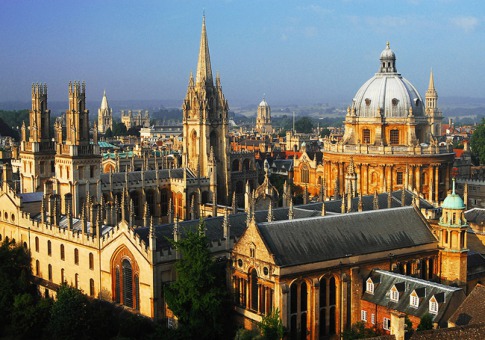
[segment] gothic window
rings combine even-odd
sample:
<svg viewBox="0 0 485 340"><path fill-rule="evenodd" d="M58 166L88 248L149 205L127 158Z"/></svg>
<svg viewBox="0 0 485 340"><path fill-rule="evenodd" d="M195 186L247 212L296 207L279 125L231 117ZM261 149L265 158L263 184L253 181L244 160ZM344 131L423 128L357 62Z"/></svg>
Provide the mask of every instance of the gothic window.
<svg viewBox="0 0 485 340"><path fill-rule="evenodd" d="M95 291L94 280L92 279L90 279L90 296L93 297L94 297L95 293Z"/></svg>
<svg viewBox="0 0 485 340"><path fill-rule="evenodd" d="M304 183L309 183L309 170L307 166L305 165L304 165L301 170L301 182Z"/></svg>
<svg viewBox="0 0 485 340"><path fill-rule="evenodd" d="M390 133L390 144L394 145L398 145L399 143L399 131L397 130L391 130Z"/></svg>
<svg viewBox="0 0 485 340"><path fill-rule="evenodd" d="M79 285L79 276L76 272L75 277L75 288L78 289Z"/></svg>
<svg viewBox="0 0 485 340"><path fill-rule="evenodd" d="M135 309L138 310L140 309L139 289L139 279L138 275L135 275L134 279L135 287Z"/></svg>
<svg viewBox="0 0 485 340"><path fill-rule="evenodd" d="M79 263L79 252L77 248L75 248L74 251L74 262L77 266Z"/></svg>
<svg viewBox="0 0 485 340"><path fill-rule="evenodd" d="M362 137L363 143L368 144L370 143L370 129L363 129L363 139Z"/></svg>
<svg viewBox="0 0 485 340"><path fill-rule="evenodd" d="M115 302L119 303L121 302L120 295L120 290L121 292L120 285L120 272L119 267L116 267L115 278Z"/></svg>
<svg viewBox="0 0 485 340"><path fill-rule="evenodd" d="M39 238L37 237L35 237L35 251L38 252L39 252Z"/></svg>
<svg viewBox="0 0 485 340"><path fill-rule="evenodd" d="M52 281L52 266L50 263L48 266L48 280L51 281Z"/></svg>
<svg viewBox="0 0 485 340"><path fill-rule="evenodd" d="M94 268L94 258L93 253L89 253L89 269L93 270Z"/></svg>
<svg viewBox="0 0 485 340"><path fill-rule="evenodd" d="M64 246L62 243L60 246L60 256L61 260L65 260L65 253Z"/></svg>
<svg viewBox="0 0 485 340"><path fill-rule="evenodd" d="M40 264L39 260L36 260L36 264L35 268L36 266L36 270L35 273L36 271L36 276L40 276Z"/></svg>
<svg viewBox="0 0 485 340"><path fill-rule="evenodd" d="M133 287L132 268L131 264L126 258L122 263L122 272L123 294L123 303L124 305L129 307L133 307Z"/></svg>
<svg viewBox="0 0 485 340"><path fill-rule="evenodd" d="M62 268L61 271L61 284L64 283L65 279L64 274L64 268Z"/></svg>
<svg viewBox="0 0 485 340"><path fill-rule="evenodd" d="M250 276L251 276L250 281L251 279L251 309L255 311L258 311L258 287L259 289L258 282L258 278L256 269L252 269Z"/></svg>
<svg viewBox="0 0 485 340"><path fill-rule="evenodd" d="M335 277L329 278L322 278L320 281L319 299L320 303L320 325L319 331L320 337L335 334L336 330L336 286Z"/></svg>
<svg viewBox="0 0 485 340"><path fill-rule="evenodd" d="M48 256L51 256L52 255L51 242L49 239L47 243L47 248Z"/></svg>
<svg viewBox="0 0 485 340"><path fill-rule="evenodd" d="M308 307L307 303L308 297L307 289L307 285L304 281L302 282L295 282L291 285L290 290L290 338L294 339L299 338L306 339L307 331L307 311Z"/></svg>
<svg viewBox="0 0 485 340"><path fill-rule="evenodd" d="M197 134L195 130L193 130L191 135L190 142L190 153L189 157L192 157L196 156L197 154ZM190 158L189 159L190 162Z"/></svg>

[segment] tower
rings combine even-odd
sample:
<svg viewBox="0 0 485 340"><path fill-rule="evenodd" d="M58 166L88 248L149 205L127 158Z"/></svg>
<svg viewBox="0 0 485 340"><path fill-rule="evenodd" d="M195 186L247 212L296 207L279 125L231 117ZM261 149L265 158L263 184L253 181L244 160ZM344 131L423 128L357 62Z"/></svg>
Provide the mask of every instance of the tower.
<svg viewBox="0 0 485 340"><path fill-rule="evenodd" d="M55 166L56 174L54 179L56 182L56 191L64 202L66 194L71 194L73 198L72 205L72 211L74 216L79 216L82 203L85 202L88 196L98 199L100 189L98 182L100 177L101 157L97 143L90 144L89 127L89 110L86 109L86 100L85 83L74 82L70 82L68 87L69 95L69 108L65 114L65 139L60 141L57 137L56 144ZM62 204L62 213L65 213L65 204ZM62 128L58 125L57 129Z"/></svg>
<svg viewBox="0 0 485 340"><path fill-rule="evenodd" d="M260 132L261 133L271 133L272 131L271 120L271 111L270 107L264 98L263 99L259 105L258 104L256 123L256 131Z"/></svg>
<svg viewBox="0 0 485 340"><path fill-rule="evenodd" d="M230 185L229 156L230 149L228 133L228 103L223 94L219 76L216 76L215 85L213 79L204 15L203 20L197 68L195 80L192 74L190 75L187 93L183 103L183 166L188 168L201 177L209 177L209 159L212 148L216 164L217 182L217 193L218 203L226 204L229 200Z"/></svg>
<svg viewBox="0 0 485 340"><path fill-rule="evenodd" d="M55 151L50 132L50 111L47 107L47 84L32 84L32 108L29 114L29 124L28 129L23 123L22 128L20 151L20 157L22 160L20 176L22 192L42 191L45 183L48 179L54 175L54 159ZM27 129L30 135L27 138Z"/></svg>
<svg viewBox="0 0 485 340"><path fill-rule="evenodd" d="M113 129L112 122L112 110L109 106L105 90L103 96L100 107L98 110L98 132L103 133L105 133L108 128L111 130Z"/></svg>
<svg viewBox="0 0 485 340"><path fill-rule="evenodd" d="M439 241L441 252L441 278L445 284L456 284L459 286L465 286L467 281L467 230L468 224L464 217L465 205L463 201L459 195L455 193L455 179L453 179L452 193L446 197L442 204L442 215L438 223Z"/></svg>
<svg viewBox="0 0 485 340"><path fill-rule="evenodd" d="M439 110L437 104L438 99L438 95L435 89L434 82L434 77L432 69L430 75L429 85L425 95L426 107L425 112L428 117L431 128L431 134L437 137L441 135L441 128L442 114Z"/></svg>

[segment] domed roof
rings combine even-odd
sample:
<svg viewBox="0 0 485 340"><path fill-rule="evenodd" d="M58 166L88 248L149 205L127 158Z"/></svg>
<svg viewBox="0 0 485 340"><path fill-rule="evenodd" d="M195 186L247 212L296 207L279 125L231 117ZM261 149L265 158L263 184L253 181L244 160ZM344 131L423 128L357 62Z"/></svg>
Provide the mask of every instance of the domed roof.
<svg viewBox="0 0 485 340"><path fill-rule="evenodd" d="M455 179L453 179L453 188L452 193L448 195L445 199L442 204L442 208L444 209L448 209L461 210L465 209L464 201L463 200L459 195L455 193Z"/></svg>
<svg viewBox="0 0 485 340"><path fill-rule="evenodd" d="M390 118L397 117L407 117L410 113L411 109L414 116L424 116L424 104L422 99L416 88L406 79L401 76L397 71L395 65L395 54L390 48L388 43L380 58L381 64L380 71L362 85L356 94L353 100L352 107L355 111L356 115L362 117L375 117L379 115Z"/></svg>
<svg viewBox="0 0 485 340"><path fill-rule="evenodd" d="M267 103L264 98L263 99L258 106L261 107L268 107L269 105Z"/></svg>

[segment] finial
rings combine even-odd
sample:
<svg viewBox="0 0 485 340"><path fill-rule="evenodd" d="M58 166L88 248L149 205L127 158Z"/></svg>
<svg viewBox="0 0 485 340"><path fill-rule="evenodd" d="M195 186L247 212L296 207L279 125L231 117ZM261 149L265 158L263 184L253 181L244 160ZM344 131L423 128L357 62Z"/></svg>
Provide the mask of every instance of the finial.
<svg viewBox="0 0 485 340"><path fill-rule="evenodd" d="M390 47L390 43L388 40L386 43L386 48L389 49Z"/></svg>

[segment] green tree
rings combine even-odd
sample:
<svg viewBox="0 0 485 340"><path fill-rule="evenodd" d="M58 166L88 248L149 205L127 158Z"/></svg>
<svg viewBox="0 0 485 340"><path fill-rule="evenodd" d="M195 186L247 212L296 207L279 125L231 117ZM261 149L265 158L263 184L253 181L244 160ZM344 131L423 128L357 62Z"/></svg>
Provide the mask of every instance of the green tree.
<svg viewBox="0 0 485 340"><path fill-rule="evenodd" d="M295 129L297 132L306 133L311 133L313 129L314 125L314 123L311 118L307 117L301 117L295 121Z"/></svg>
<svg viewBox="0 0 485 340"><path fill-rule="evenodd" d="M11 323L9 333L20 339L30 339L41 338L48 323L53 300L49 298L39 298L39 296L27 293L15 295L12 311Z"/></svg>
<svg viewBox="0 0 485 340"><path fill-rule="evenodd" d="M127 133L126 125L123 123L119 122L113 125L113 131L112 129L113 136L125 136Z"/></svg>
<svg viewBox="0 0 485 340"><path fill-rule="evenodd" d="M207 238L204 234L204 224L202 220L196 230L187 232L182 239L176 242L171 241L176 250L181 254L182 258L175 265L177 277L176 281L165 287L165 296L168 306L178 318L179 330L187 336L203 339L212 339L222 337L223 323L228 321L223 319L224 308L226 296L225 289L223 285L224 280L217 280L217 267L209 251Z"/></svg>
<svg viewBox="0 0 485 340"><path fill-rule="evenodd" d="M358 339L368 338L375 337L381 335L381 333L378 329L374 328L367 328L365 327L365 323L363 320L352 325L351 328L346 329L343 333L343 339L347 340Z"/></svg>
<svg viewBox="0 0 485 340"><path fill-rule="evenodd" d="M49 328L54 339L78 339L84 337L84 331L87 324L86 320L89 301L87 297L79 290L73 287L63 284L59 289L57 293L57 300L52 306L50 318Z"/></svg>
<svg viewBox="0 0 485 340"><path fill-rule="evenodd" d="M282 321L280 318L278 309L271 311L271 314L267 315L263 317L261 323L258 324L262 336L267 340L278 340L282 338L284 334L284 329Z"/></svg>
<svg viewBox="0 0 485 340"><path fill-rule="evenodd" d="M131 127L131 128L127 130L126 135L130 136L134 136L139 137L140 135L140 128L138 127Z"/></svg>
<svg viewBox="0 0 485 340"><path fill-rule="evenodd" d="M481 123L479 124L474 132L471 137L470 143L471 151L474 156L478 158L480 164L484 164L485 162L485 119L482 119Z"/></svg>
<svg viewBox="0 0 485 340"><path fill-rule="evenodd" d="M112 132L111 128L108 127L104 134L106 138L110 138L113 137L113 130Z"/></svg>
<svg viewBox="0 0 485 340"><path fill-rule="evenodd" d="M421 318L420 323L417 328L418 333L420 331L421 331L433 329L433 317L431 314L427 313Z"/></svg>
<svg viewBox="0 0 485 340"><path fill-rule="evenodd" d="M320 137L322 137L322 138L330 135L331 131L327 128L323 128L320 133Z"/></svg>
<svg viewBox="0 0 485 340"><path fill-rule="evenodd" d="M0 247L0 315L3 315L0 319L0 332L4 330L6 326L11 324L11 316L13 308L15 296L26 293L35 296L37 291L35 285L32 284L32 275L30 261L31 263L30 255L23 246L17 246L11 241L4 240Z"/></svg>

